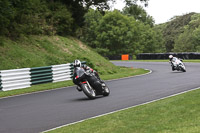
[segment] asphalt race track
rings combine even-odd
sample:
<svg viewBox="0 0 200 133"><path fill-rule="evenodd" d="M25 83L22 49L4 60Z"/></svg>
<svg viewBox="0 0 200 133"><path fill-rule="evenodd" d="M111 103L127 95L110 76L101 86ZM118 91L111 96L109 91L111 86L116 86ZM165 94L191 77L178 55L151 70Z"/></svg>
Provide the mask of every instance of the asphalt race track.
<svg viewBox="0 0 200 133"><path fill-rule="evenodd" d="M170 66L168 62L113 62L114 64L122 66L126 66L136 68L146 68L152 70L151 74L129 78L110 81L107 81L107 84L110 88L111 92L110 96L106 97L100 97L94 100L89 100L83 93L76 90L74 86L55 90L31 94L19 96L0 99L0 133L36 133L51 129L59 126L71 123L92 117L110 112L137 105L147 102L165 97L185 91L200 87L200 63L185 63L187 72L178 72L176 71L172 72Z"/></svg>

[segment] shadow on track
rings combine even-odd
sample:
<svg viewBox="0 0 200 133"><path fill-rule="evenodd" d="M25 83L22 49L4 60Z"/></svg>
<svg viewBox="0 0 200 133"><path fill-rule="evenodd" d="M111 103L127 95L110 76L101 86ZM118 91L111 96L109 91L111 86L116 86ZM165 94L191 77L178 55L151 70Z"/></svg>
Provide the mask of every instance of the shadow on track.
<svg viewBox="0 0 200 133"><path fill-rule="evenodd" d="M104 96L98 96L94 99L90 99L86 97L84 97L76 99L70 100L71 101L77 102L84 101L91 101L99 99L104 98Z"/></svg>
<svg viewBox="0 0 200 133"><path fill-rule="evenodd" d="M178 74L184 73L186 72L178 71L173 71L171 73L176 74L180 73Z"/></svg>

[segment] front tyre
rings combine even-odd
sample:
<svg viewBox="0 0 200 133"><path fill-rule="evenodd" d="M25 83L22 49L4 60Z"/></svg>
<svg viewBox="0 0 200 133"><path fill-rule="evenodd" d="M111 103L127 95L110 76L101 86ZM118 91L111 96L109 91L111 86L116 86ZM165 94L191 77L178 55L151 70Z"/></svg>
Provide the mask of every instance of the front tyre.
<svg viewBox="0 0 200 133"><path fill-rule="evenodd" d="M103 85L104 83L103 88L103 94L102 92L103 96L109 96L110 92L110 90L106 84L104 82Z"/></svg>
<svg viewBox="0 0 200 133"><path fill-rule="evenodd" d="M186 72L186 69L182 68L182 72Z"/></svg>
<svg viewBox="0 0 200 133"><path fill-rule="evenodd" d="M186 72L186 70L184 66L181 66L181 70L182 72Z"/></svg>
<svg viewBox="0 0 200 133"><path fill-rule="evenodd" d="M94 89L92 88L87 84L82 84L81 86L84 93L89 99L95 99L96 97L96 93Z"/></svg>

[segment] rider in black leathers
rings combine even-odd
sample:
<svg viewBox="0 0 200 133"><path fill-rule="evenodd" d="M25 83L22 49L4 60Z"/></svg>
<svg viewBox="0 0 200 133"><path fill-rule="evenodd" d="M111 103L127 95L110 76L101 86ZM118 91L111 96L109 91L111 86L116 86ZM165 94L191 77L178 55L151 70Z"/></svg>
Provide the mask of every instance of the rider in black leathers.
<svg viewBox="0 0 200 133"><path fill-rule="evenodd" d="M83 68L85 71L92 73L94 73L95 76L99 79L102 84L103 82L100 78L97 72L88 66L86 65L82 65L80 61L81 60L75 60L74 63L74 68L73 79L73 83L77 85L77 88L75 88L79 91L83 91L82 90L80 86L80 82L79 79L76 78L77 74L76 76L75 69L77 69L79 67Z"/></svg>

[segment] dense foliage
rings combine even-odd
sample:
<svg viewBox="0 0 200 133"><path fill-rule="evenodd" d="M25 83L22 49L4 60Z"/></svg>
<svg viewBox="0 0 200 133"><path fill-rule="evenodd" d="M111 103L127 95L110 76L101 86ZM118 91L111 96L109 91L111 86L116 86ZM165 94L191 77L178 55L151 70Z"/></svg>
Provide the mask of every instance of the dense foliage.
<svg viewBox="0 0 200 133"><path fill-rule="evenodd" d="M144 23L144 24L148 24L152 27L153 27L154 21L152 17L153 16L148 15L146 11L144 10L142 6L139 6L135 4L136 5L127 6L124 8L122 13L129 16L133 16L137 21L140 21Z"/></svg>
<svg viewBox="0 0 200 133"><path fill-rule="evenodd" d="M188 24L184 26L184 32L180 34L176 40L175 41L174 51L179 52L200 52L200 14L195 14L191 16L191 20Z"/></svg>
<svg viewBox="0 0 200 133"><path fill-rule="evenodd" d="M169 52L200 52L200 14L196 13L191 13L180 16L176 16L172 18L169 22L155 26L157 30L159 30L163 33L164 41L162 45L165 45L166 51Z"/></svg>
<svg viewBox="0 0 200 133"><path fill-rule="evenodd" d="M107 11L103 16L99 11L91 9L88 12L85 16L85 25L83 31L83 40L88 43L88 45L96 49L96 51L105 56L115 55L128 54L135 55L139 53L148 52L164 52L163 46L161 46L163 41L161 37L162 35L160 31L154 29L154 21L152 17L148 15L144 9L140 6L134 5L124 7L123 12L117 10L111 11Z"/></svg>
<svg viewBox="0 0 200 133"><path fill-rule="evenodd" d="M84 16L87 12L90 7L95 7L99 10L103 11L109 9L109 2L115 2L115 0L0 0L0 35L7 36L13 38L18 37L22 35L42 35L76 35L77 31L84 25ZM136 3L138 0L128 0L129 3ZM146 2L149 0L139 0Z"/></svg>
<svg viewBox="0 0 200 133"><path fill-rule="evenodd" d="M3 0L1 1L0 2L0 24L1 28L0 31L0 35L2 35L10 37L18 37L21 35L41 35L39 34L48 35L52 35L56 34L61 35L68 35L71 33L72 29L73 20L71 12L62 4L59 2L52 2L54 1L49 2L40 0Z"/></svg>
<svg viewBox="0 0 200 133"><path fill-rule="evenodd" d="M13 39L29 35L54 35L69 36L67 35L78 37L91 47L96 49L96 51L105 56L113 55L128 54L136 55L138 53L173 52L184 52L189 51L196 52L200 51L200 38L199 40L200 32L200 15L196 13L191 13L180 16L173 17L170 21L163 24L157 25L154 24L154 20L142 7L137 5L138 1L142 2L147 6L149 0L123 0L127 3L122 12L115 10L113 11L109 10L111 3L117 0L44 0L0 0L0 36L5 36ZM2 44L0 39L0 45Z"/></svg>

